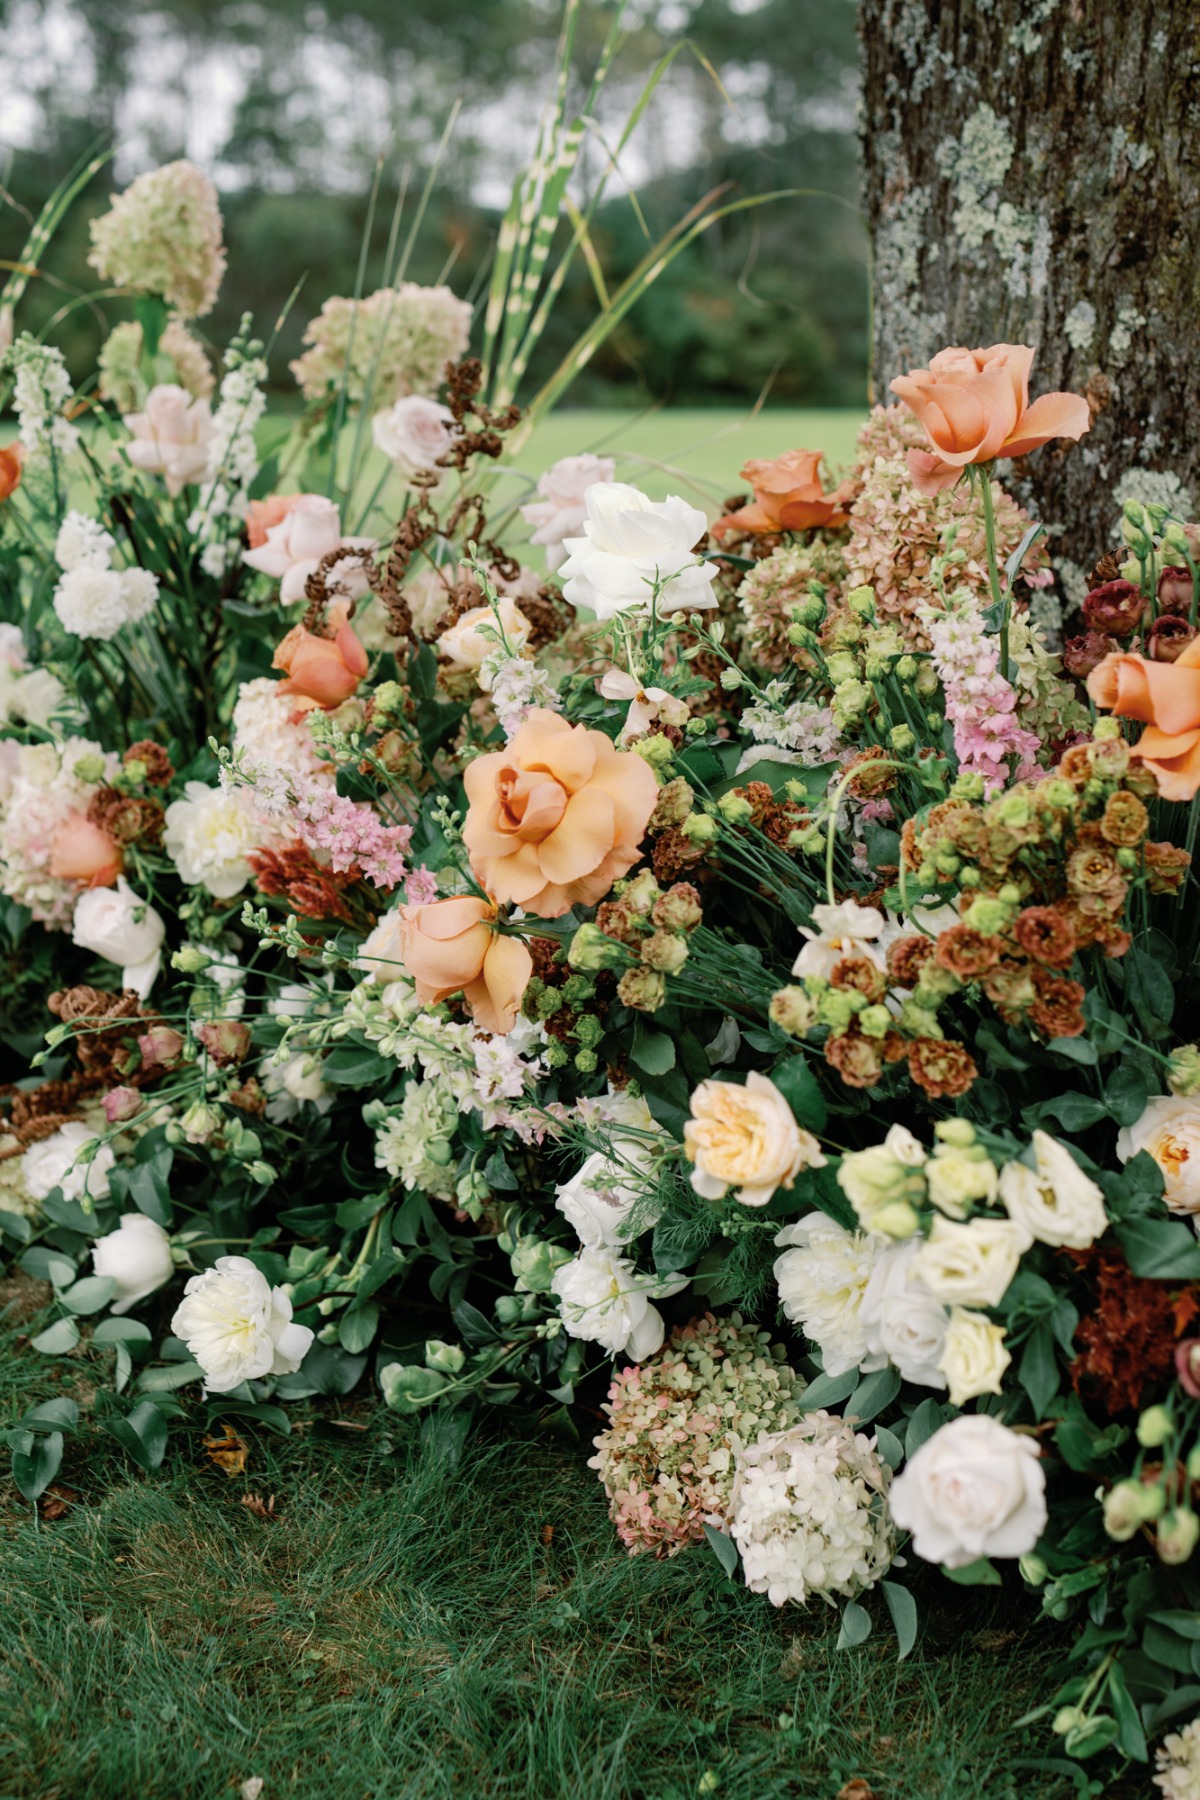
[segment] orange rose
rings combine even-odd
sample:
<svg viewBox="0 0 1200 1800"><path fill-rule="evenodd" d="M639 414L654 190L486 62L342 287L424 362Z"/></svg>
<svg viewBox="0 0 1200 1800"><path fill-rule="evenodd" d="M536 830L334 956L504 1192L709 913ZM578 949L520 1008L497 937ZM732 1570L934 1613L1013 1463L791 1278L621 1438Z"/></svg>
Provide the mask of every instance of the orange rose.
<svg viewBox="0 0 1200 1800"><path fill-rule="evenodd" d="M843 507L854 496L855 484L848 480L829 493L823 491L820 470L823 452L795 448L773 461L749 460L743 467L740 475L752 485L755 500L718 520L711 530L718 536L730 528L749 533L772 533L846 524L848 516Z"/></svg>
<svg viewBox="0 0 1200 1800"><path fill-rule="evenodd" d="M293 627L277 647L272 666L286 672L287 679L280 684L280 692L296 695L310 707L335 708L353 695L368 667L367 653L346 618L345 605L330 608L329 622L337 627L332 637L318 636L301 623Z"/></svg>
<svg viewBox="0 0 1200 1800"><path fill-rule="evenodd" d="M507 1034L515 1023L521 998L534 970L529 949L520 939L499 934L494 928L498 909L485 900L470 895L400 908L399 955L416 984L418 997L425 1003L436 1003L461 990L479 1027L495 1034Z"/></svg>
<svg viewBox="0 0 1200 1800"><path fill-rule="evenodd" d="M49 871L54 878L77 881L89 888L108 887L115 882L123 867L122 851L108 833L81 812L74 812L62 821L55 831L51 846Z"/></svg>
<svg viewBox="0 0 1200 1800"><path fill-rule="evenodd" d="M297 493L283 495L273 495L264 500L252 501L247 505L245 520L247 528L249 549L258 549L266 543L268 531L282 521L293 508L295 503L301 496Z"/></svg>
<svg viewBox="0 0 1200 1800"><path fill-rule="evenodd" d="M597 904L638 859L640 843L657 801L658 785L649 765L635 754L618 750L602 732L572 725L553 712L534 708L504 751L481 756L469 764L463 776L470 805L462 833L476 875L488 892L549 919L563 915L573 904Z"/></svg>
<svg viewBox="0 0 1200 1800"><path fill-rule="evenodd" d="M1096 705L1119 716L1146 722L1134 754L1155 773L1161 797L1171 800L1190 800L1200 788L1200 636L1191 640L1174 663L1153 662L1140 655L1112 652L1089 673L1086 686Z"/></svg>
<svg viewBox="0 0 1200 1800"><path fill-rule="evenodd" d="M933 495L955 485L966 465L988 463L999 457L1019 457L1059 436L1078 440L1090 427L1089 403L1080 395L1056 391L1029 402L1029 375L1035 349L1028 346L1000 344L981 350L947 348L932 358L928 369L915 370L890 382L891 390L913 410L930 439L932 451L910 449L907 460L915 484L922 493Z"/></svg>
<svg viewBox="0 0 1200 1800"><path fill-rule="evenodd" d="M19 442L14 442L0 449L0 502L5 500L17 489L21 476L21 452Z"/></svg>

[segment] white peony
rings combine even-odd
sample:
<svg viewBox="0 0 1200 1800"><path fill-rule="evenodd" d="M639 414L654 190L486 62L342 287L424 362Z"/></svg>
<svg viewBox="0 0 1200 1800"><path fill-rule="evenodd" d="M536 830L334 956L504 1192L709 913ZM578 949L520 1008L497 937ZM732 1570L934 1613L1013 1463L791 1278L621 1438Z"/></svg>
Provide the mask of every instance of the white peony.
<svg viewBox="0 0 1200 1800"><path fill-rule="evenodd" d="M374 550L376 539L342 536L340 510L334 502L317 494L295 495L284 518L267 530L264 544L244 552L243 559L248 566L280 582L280 600L287 605L304 600L307 580L325 557L340 547L350 550ZM335 564L327 580L342 595L358 601L368 592L366 573L359 563Z"/></svg>
<svg viewBox="0 0 1200 1800"><path fill-rule="evenodd" d="M124 448L131 464L142 472L163 474L169 494L178 496L186 485L199 481L205 475L214 426L208 399L194 399L186 389L174 384L158 384L150 390L143 412L126 415L123 422L132 436Z"/></svg>
<svg viewBox="0 0 1200 1800"><path fill-rule="evenodd" d="M630 1262L603 1246L584 1247L573 1259L556 1270L551 1282L565 1330L573 1337L600 1343L611 1355L624 1354L637 1363L656 1352L664 1342L665 1324L652 1299L665 1297L687 1286L687 1277L656 1279L641 1275Z"/></svg>
<svg viewBox="0 0 1200 1800"><path fill-rule="evenodd" d="M246 791L210 787L201 782L191 781L185 784L184 797L166 808L164 846L184 883L202 886L217 899L230 899L252 879L253 871L247 857L270 837L270 828L263 822Z"/></svg>
<svg viewBox="0 0 1200 1800"><path fill-rule="evenodd" d="M649 607L653 586L659 583L658 611L707 609L717 603L711 587L717 573L714 564L698 562L692 548L708 530L704 513L674 495L658 503L628 484L603 482L592 485L586 492L587 516L580 535L566 538L563 548L569 553L559 572L565 578L563 592L570 604L589 608L601 622L633 607Z"/></svg>
<svg viewBox="0 0 1200 1800"><path fill-rule="evenodd" d="M947 1312L916 1273L914 1263L920 1245L913 1241L887 1248L880 1254L860 1300L859 1323L874 1367L882 1366L882 1360L891 1363L906 1381L933 1388L945 1388L946 1380L941 1365L947 1327Z"/></svg>
<svg viewBox="0 0 1200 1800"><path fill-rule="evenodd" d="M109 1194L109 1172L116 1162L111 1148L101 1143L89 1161L78 1160L82 1151L99 1143L97 1132L83 1121L69 1121L45 1139L30 1145L24 1153L22 1170L25 1188L34 1200L42 1202L56 1186L67 1201L102 1200Z"/></svg>
<svg viewBox="0 0 1200 1800"><path fill-rule="evenodd" d="M837 961L849 956L863 957L882 970L887 966L882 950L876 941L885 930L885 917L877 908L861 905L851 900L836 905L818 904L811 909L815 929L801 927L801 935L807 940L793 964L793 975L828 978Z"/></svg>
<svg viewBox="0 0 1200 1800"><path fill-rule="evenodd" d="M117 1229L99 1238L91 1249L95 1275L114 1279L117 1291L110 1310L120 1316L170 1280L174 1268L169 1234L154 1220L140 1212L121 1215Z"/></svg>
<svg viewBox="0 0 1200 1800"><path fill-rule="evenodd" d="M558 571L566 555L565 540L582 532L588 516L587 492L595 483L613 483L616 463L610 458L585 453L563 458L542 474L537 484L538 500L521 505L520 511L525 521L535 527L530 542L545 549L547 569L553 574Z"/></svg>
<svg viewBox="0 0 1200 1800"><path fill-rule="evenodd" d="M393 406L375 414L372 423L372 434L375 445L391 461L407 472L431 471L451 447L454 415L447 406L417 394L411 394L397 400Z"/></svg>
<svg viewBox="0 0 1200 1800"><path fill-rule="evenodd" d="M1143 1150L1149 1153L1158 1165L1164 1179L1164 1201L1171 1211L1180 1214L1200 1214L1200 1096L1182 1097L1161 1095L1151 1097L1136 1123L1119 1131L1116 1149L1121 1162L1127 1161Z"/></svg>
<svg viewBox="0 0 1200 1800"><path fill-rule="evenodd" d="M1032 1550L1046 1525L1045 1479L1036 1440L1013 1431L989 1415L963 1415L942 1426L912 1457L891 1487L891 1513L897 1525L912 1532L914 1550L924 1559L954 1570L984 1557L1016 1558Z"/></svg>
<svg viewBox="0 0 1200 1800"><path fill-rule="evenodd" d="M1013 1221L976 1218L962 1224L937 1216L926 1241L920 1245L913 1267L933 1294L948 1304L991 1307L999 1304L1016 1272L1021 1256L1033 1241L1027 1229Z"/></svg>
<svg viewBox="0 0 1200 1800"><path fill-rule="evenodd" d="M575 1229L584 1247L617 1246L624 1240L623 1228L634 1206L647 1200L653 1191L654 1137L663 1137L643 1100L633 1102L644 1116L627 1122L637 1124L646 1136L634 1136L628 1131L613 1131L611 1151L598 1151L589 1156L575 1175L556 1189L555 1205ZM655 1220L647 1214L642 1223L647 1229Z"/></svg>
<svg viewBox="0 0 1200 1800"><path fill-rule="evenodd" d="M1067 1149L1043 1131L1035 1130L1031 1139L1037 1166L1034 1170L1019 1162L1009 1162L1000 1173L999 1196L1011 1219L1038 1240L1051 1245L1084 1250L1106 1231L1108 1222L1102 1191L1079 1167Z"/></svg>
<svg viewBox="0 0 1200 1800"><path fill-rule="evenodd" d="M882 1250L879 1240L847 1231L823 1213L812 1213L781 1229L774 1242L785 1253L775 1260L774 1272L784 1313L820 1349L825 1373L835 1376L857 1367L869 1370L883 1367L887 1357L881 1352L871 1355L861 1315L862 1302Z"/></svg>
<svg viewBox="0 0 1200 1800"><path fill-rule="evenodd" d="M1011 1355L1005 1346L1004 1327L992 1323L985 1315L956 1307L952 1311L945 1337L940 1366L948 1384L950 1403L959 1408L969 1400L986 1393L999 1395L1002 1391L1002 1378L1011 1362Z"/></svg>
<svg viewBox="0 0 1200 1800"><path fill-rule="evenodd" d="M243 1256L219 1257L214 1267L190 1278L170 1326L173 1333L185 1342L192 1357L203 1368L207 1390L217 1393L229 1393L245 1381L297 1370L314 1338L312 1330L292 1322L292 1302L280 1287L272 1288L255 1264Z"/></svg>
<svg viewBox="0 0 1200 1800"><path fill-rule="evenodd" d="M83 892L76 903L72 925L73 943L121 967L123 988L134 989L143 1001L147 998L161 967L161 950L165 935L165 923L157 911L133 891L122 874L113 888L96 888Z"/></svg>

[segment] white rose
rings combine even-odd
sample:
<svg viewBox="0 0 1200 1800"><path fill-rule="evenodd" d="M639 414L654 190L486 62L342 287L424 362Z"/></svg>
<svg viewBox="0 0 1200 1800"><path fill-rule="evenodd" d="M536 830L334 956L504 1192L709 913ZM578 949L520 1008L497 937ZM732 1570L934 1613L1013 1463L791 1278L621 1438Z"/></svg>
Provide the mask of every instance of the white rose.
<svg viewBox="0 0 1200 1800"><path fill-rule="evenodd" d="M854 1368L875 1369L884 1366L884 1355L871 1356L860 1310L880 1253L880 1240L845 1230L824 1213L812 1213L781 1229L774 1243L785 1252L775 1260L774 1272L784 1313L821 1350L824 1372L834 1377Z"/></svg>
<svg viewBox="0 0 1200 1800"><path fill-rule="evenodd" d="M1163 1175L1165 1204L1173 1213L1200 1214L1200 1098L1159 1095L1150 1098L1142 1114L1133 1126L1121 1128L1117 1141L1117 1155L1123 1163L1144 1150L1153 1157Z"/></svg>
<svg viewBox="0 0 1200 1800"><path fill-rule="evenodd" d="M124 423L132 436L125 448L129 461L142 472L163 474L169 494L178 495L187 484L197 482L205 475L214 427L208 399L193 399L186 389L172 384L158 384L150 390L143 412L124 416Z"/></svg>
<svg viewBox="0 0 1200 1800"><path fill-rule="evenodd" d="M371 425L374 443L387 458L407 471L426 471L432 469L451 447L454 416L449 408L433 400L414 394L397 400L393 406L375 414Z"/></svg>
<svg viewBox="0 0 1200 1800"><path fill-rule="evenodd" d="M641 491L627 484L602 482L590 486L586 495L587 517L580 536L567 537L563 548L569 553L559 572L565 578L563 594L571 604L591 609L601 622L633 607L649 606L653 584L660 583L658 611L709 608L717 603L711 587L716 574L715 565L697 562L692 547L708 529L705 515L675 495L654 503Z"/></svg>
<svg viewBox="0 0 1200 1800"><path fill-rule="evenodd" d="M131 889L124 876L118 877L116 888L97 888L83 892L76 902L71 933L75 944L122 967L122 986L134 990L145 1001L161 968L161 949L165 935L165 924L158 912Z"/></svg>
<svg viewBox="0 0 1200 1800"><path fill-rule="evenodd" d="M272 1288L258 1268L244 1256L219 1257L214 1267L191 1278L170 1325L173 1334L185 1342L191 1355L203 1370L209 1392L228 1393L247 1380L294 1372L300 1365L315 1335L309 1328L292 1323L292 1303L281 1288Z"/></svg>
<svg viewBox="0 0 1200 1800"><path fill-rule="evenodd" d="M586 453L561 459L542 475L537 484L537 492L542 498L519 507L523 518L536 528L529 542L545 548L547 569L553 574L558 571L566 555L564 540L582 532L588 515L586 494L595 483L613 483L615 471L613 459Z"/></svg>
<svg viewBox="0 0 1200 1800"><path fill-rule="evenodd" d="M914 1261L920 1246L912 1241L886 1249L879 1257L862 1296L858 1319L876 1368L889 1361L906 1381L933 1388L943 1388L946 1384L940 1361L946 1336L947 1312L915 1272Z"/></svg>
<svg viewBox="0 0 1200 1800"><path fill-rule="evenodd" d="M191 780L185 784L184 797L172 803L165 812L164 848L175 864L181 879L188 885L201 885L217 899L230 899L248 883L254 874L247 857L273 835L270 828L259 816L249 795L243 790L214 787Z"/></svg>
<svg viewBox="0 0 1200 1800"><path fill-rule="evenodd" d="M1021 1255L1033 1242L1027 1230L1016 1222L978 1218L962 1224L937 1216L915 1259L915 1271L935 1296L949 1304L990 1307L999 1304L1017 1270Z"/></svg>
<svg viewBox="0 0 1200 1800"><path fill-rule="evenodd" d="M109 1173L116 1161L112 1148L102 1143L89 1162L77 1161L82 1150L99 1142L96 1131L82 1121L69 1121L48 1137L29 1146L22 1157L22 1173L26 1190L35 1201L43 1201L56 1186L61 1189L64 1199L72 1201L105 1199L109 1193Z"/></svg>
<svg viewBox="0 0 1200 1800"><path fill-rule="evenodd" d="M266 1108L266 1117L273 1123L284 1123L297 1116L305 1105L314 1105L319 1114L327 1112L333 1103L333 1097L322 1079L322 1058L300 1049L281 1064L270 1062L260 1069L264 1089L271 1098Z"/></svg>
<svg viewBox="0 0 1200 1800"><path fill-rule="evenodd" d="M598 1151L589 1156L576 1174L556 1189L555 1205L575 1229L583 1246L618 1246L623 1240L622 1228L636 1204L649 1198L652 1192L653 1151L650 1145L624 1134L613 1135L613 1155ZM649 1214L643 1219L643 1230L655 1222Z"/></svg>
<svg viewBox="0 0 1200 1800"><path fill-rule="evenodd" d="M458 668L479 671L485 659L503 647L500 636L501 631L509 651L518 654L529 640L531 624L512 598L503 595L497 600L495 609L489 604L469 609L436 639L436 649ZM481 672L480 684L484 691L490 691L490 683ZM493 635L486 635L479 627L489 627Z"/></svg>
<svg viewBox="0 0 1200 1800"><path fill-rule="evenodd" d="M99 1238L93 1246L92 1255L95 1275L115 1280L117 1292L111 1307L112 1314L121 1315L170 1280L174 1268L169 1235L156 1221L141 1213L121 1214L117 1229Z"/></svg>
<svg viewBox="0 0 1200 1800"><path fill-rule="evenodd" d="M326 556L339 548L373 550L377 541L371 538L342 536L340 510L334 502L317 494L296 495L283 519L267 530L264 544L242 553L246 565L280 582L280 599L285 605L304 600L307 580ZM327 581L341 595L358 601L368 592L366 573L359 564L334 564Z"/></svg>
<svg viewBox="0 0 1200 1800"><path fill-rule="evenodd" d="M631 1263L601 1245L585 1248L555 1272L550 1286L558 1300L563 1326L570 1336L599 1343L613 1355L624 1354L639 1362L661 1348L665 1333L664 1320L650 1300L672 1294L687 1286L687 1277L659 1280L642 1276Z"/></svg>
<svg viewBox="0 0 1200 1800"><path fill-rule="evenodd" d="M990 1415L962 1415L943 1426L914 1455L890 1488L890 1509L897 1525L912 1532L914 1550L924 1559L953 1570L985 1557L1017 1558L1033 1549L1046 1524L1045 1480L1035 1440L1012 1431Z"/></svg>
<svg viewBox="0 0 1200 1800"><path fill-rule="evenodd" d="M956 1307L951 1312L939 1367L949 1384L949 1399L954 1406L961 1407L969 1400L986 1393L999 1395L1002 1391L1002 1377L1012 1361L1005 1344L1004 1327L993 1323L984 1315Z"/></svg>
<svg viewBox="0 0 1200 1800"><path fill-rule="evenodd" d="M999 1195L1011 1219L1042 1243L1076 1249L1086 1248L1105 1232L1108 1222L1102 1191L1079 1167L1067 1149L1043 1131L1035 1129L1032 1139L1036 1170L1018 1162L1009 1162L1000 1173Z"/></svg>
<svg viewBox="0 0 1200 1800"><path fill-rule="evenodd" d="M402 952L402 907L397 906L382 915L377 924L363 941L356 958L357 967L365 971L381 987L407 978Z"/></svg>

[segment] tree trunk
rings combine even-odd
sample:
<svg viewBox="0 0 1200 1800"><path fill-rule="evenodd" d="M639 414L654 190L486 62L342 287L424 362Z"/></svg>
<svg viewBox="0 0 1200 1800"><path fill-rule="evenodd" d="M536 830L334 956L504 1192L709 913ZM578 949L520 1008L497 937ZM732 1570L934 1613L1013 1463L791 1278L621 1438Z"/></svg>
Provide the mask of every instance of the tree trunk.
<svg viewBox="0 0 1200 1800"><path fill-rule="evenodd" d="M862 126L866 205L874 243L874 380L879 400L895 375L923 365L941 346L1020 342L1038 345L1031 393L1065 389L1086 394L1094 417L1081 445L1051 444L1017 465L1008 484L1044 522L1067 601L1080 599L1085 575L1111 540L1121 500L1171 500L1190 517L1200 498L1200 4L1182 0L860 0L860 27L865 57Z"/></svg>

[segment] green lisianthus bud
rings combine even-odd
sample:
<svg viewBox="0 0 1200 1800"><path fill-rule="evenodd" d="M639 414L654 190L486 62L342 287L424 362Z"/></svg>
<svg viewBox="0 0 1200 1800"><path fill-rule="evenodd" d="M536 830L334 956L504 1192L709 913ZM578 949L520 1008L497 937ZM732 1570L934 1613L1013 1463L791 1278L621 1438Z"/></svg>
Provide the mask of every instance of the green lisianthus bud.
<svg viewBox="0 0 1200 1800"><path fill-rule="evenodd" d="M436 1370L420 1366L391 1363L380 1371L380 1383L386 1406L402 1414L414 1414L433 1402L446 1384L446 1377Z"/></svg>
<svg viewBox="0 0 1200 1800"><path fill-rule="evenodd" d="M460 1373L466 1364L466 1354L462 1346L448 1343L442 1340L432 1339L425 1342L425 1360L427 1368L451 1377Z"/></svg>

